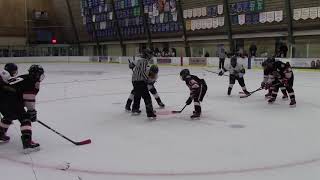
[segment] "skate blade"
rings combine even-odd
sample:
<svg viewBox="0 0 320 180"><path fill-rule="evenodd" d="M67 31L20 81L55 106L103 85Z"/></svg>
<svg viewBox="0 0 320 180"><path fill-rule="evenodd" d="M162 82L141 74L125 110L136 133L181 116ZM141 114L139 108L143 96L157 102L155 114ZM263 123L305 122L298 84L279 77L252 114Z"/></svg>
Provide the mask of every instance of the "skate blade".
<svg viewBox="0 0 320 180"><path fill-rule="evenodd" d="M23 149L23 154L31 154L29 153L40 151L40 147L35 147L37 148L29 148Z"/></svg>
<svg viewBox="0 0 320 180"><path fill-rule="evenodd" d="M283 101L288 101L290 99L286 98L282 98Z"/></svg>
<svg viewBox="0 0 320 180"><path fill-rule="evenodd" d="M288 105L291 107L289 108L295 108L296 106L296 104L292 105Z"/></svg>
<svg viewBox="0 0 320 180"><path fill-rule="evenodd" d="M196 118L191 118L191 120L200 120L200 117L194 117Z"/></svg>
<svg viewBox="0 0 320 180"><path fill-rule="evenodd" d="M148 120L151 121L157 120L157 118L155 117L148 117Z"/></svg>
<svg viewBox="0 0 320 180"><path fill-rule="evenodd" d="M129 110L125 109L125 112L130 113L131 113L131 110Z"/></svg>
<svg viewBox="0 0 320 180"><path fill-rule="evenodd" d="M0 140L0 145L3 144L5 144L9 142L9 140L7 141Z"/></svg>

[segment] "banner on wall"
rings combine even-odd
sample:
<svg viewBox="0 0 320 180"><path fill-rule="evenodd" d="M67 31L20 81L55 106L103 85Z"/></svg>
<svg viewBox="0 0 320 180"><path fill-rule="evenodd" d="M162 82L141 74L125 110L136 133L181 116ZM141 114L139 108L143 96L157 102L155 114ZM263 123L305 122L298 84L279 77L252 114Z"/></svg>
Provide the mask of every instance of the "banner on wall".
<svg viewBox="0 0 320 180"><path fill-rule="evenodd" d="M207 23L206 19L201 19L201 29L206 29L207 28L207 24L205 23Z"/></svg>
<svg viewBox="0 0 320 180"><path fill-rule="evenodd" d="M178 18L177 11L176 11L172 13L173 21L176 22Z"/></svg>
<svg viewBox="0 0 320 180"><path fill-rule="evenodd" d="M188 9L187 12L188 10L187 16L188 18L192 18L193 16L193 9Z"/></svg>
<svg viewBox="0 0 320 180"><path fill-rule="evenodd" d="M164 13L160 13L159 18L160 23L163 23L164 21Z"/></svg>
<svg viewBox="0 0 320 180"><path fill-rule="evenodd" d="M240 25L244 25L245 23L245 14L240 14L242 15L238 15L238 21Z"/></svg>
<svg viewBox="0 0 320 180"><path fill-rule="evenodd" d="M213 28L217 28L219 26L218 19L219 18L213 18L212 20Z"/></svg>
<svg viewBox="0 0 320 180"><path fill-rule="evenodd" d="M208 18L207 20L206 18L206 23L207 27L205 28L209 29L212 29L213 27L213 22L212 18Z"/></svg>
<svg viewBox="0 0 320 180"><path fill-rule="evenodd" d="M274 11L270 11L272 12L267 12L267 22L271 23L272 22L275 20L275 15Z"/></svg>
<svg viewBox="0 0 320 180"><path fill-rule="evenodd" d="M203 57L193 57L189 58L189 65L205 65L203 66L207 65L207 58Z"/></svg>
<svg viewBox="0 0 320 180"><path fill-rule="evenodd" d="M218 26L221 26L219 27L224 26L225 22L225 21L224 17L219 17L218 20Z"/></svg>
<svg viewBox="0 0 320 180"><path fill-rule="evenodd" d="M197 8L193 8L192 11L192 17L197 17Z"/></svg>
<svg viewBox="0 0 320 180"><path fill-rule="evenodd" d="M199 30L201 29L201 19L195 20L196 22L196 29Z"/></svg>
<svg viewBox="0 0 320 180"><path fill-rule="evenodd" d="M320 18L320 7L318 7L318 18Z"/></svg>
<svg viewBox="0 0 320 180"><path fill-rule="evenodd" d="M312 19L316 19L318 16L318 7L311 7L310 10L310 18Z"/></svg>
<svg viewBox="0 0 320 180"><path fill-rule="evenodd" d="M207 7L202 7L201 10L201 16L207 16Z"/></svg>
<svg viewBox="0 0 320 180"><path fill-rule="evenodd" d="M283 11L282 10L280 11L275 11L275 21L277 22L281 22L283 19Z"/></svg>
<svg viewBox="0 0 320 180"><path fill-rule="evenodd" d="M172 60L171 62L171 58L157 58L157 64L171 64Z"/></svg>
<svg viewBox="0 0 320 180"><path fill-rule="evenodd" d="M308 19L310 16L310 8L302 8L301 12L302 10L301 18L304 20Z"/></svg>
<svg viewBox="0 0 320 180"><path fill-rule="evenodd" d="M267 21L267 13L266 12L263 12L259 13L259 22L262 23L266 23Z"/></svg>
<svg viewBox="0 0 320 180"><path fill-rule="evenodd" d="M186 22L186 29L187 31L191 30L191 22L192 21L188 20Z"/></svg>
<svg viewBox="0 0 320 180"><path fill-rule="evenodd" d="M196 17L201 17L202 12L202 8L196 8Z"/></svg>
<svg viewBox="0 0 320 180"><path fill-rule="evenodd" d="M196 30L196 20L191 20L191 29L192 31Z"/></svg>
<svg viewBox="0 0 320 180"><path fill-rule="evenodd" d="M296 20L297 20L301 19L302 13L302 9L294 9L293 19Z"/></svg>
<svg viewBox="0 0 320 180"><path fill-rule="evenodd" d="M217 12L220 16L221 15L223 14L223 5L218 5L217 8L218 9Z"/></svg>
<svg viewBox="0 0 320 180"><path fill-rule="evenodd" d="M184 19L188 18L188 10L184 10L183 13L183 18L186 18Z"/></svg>

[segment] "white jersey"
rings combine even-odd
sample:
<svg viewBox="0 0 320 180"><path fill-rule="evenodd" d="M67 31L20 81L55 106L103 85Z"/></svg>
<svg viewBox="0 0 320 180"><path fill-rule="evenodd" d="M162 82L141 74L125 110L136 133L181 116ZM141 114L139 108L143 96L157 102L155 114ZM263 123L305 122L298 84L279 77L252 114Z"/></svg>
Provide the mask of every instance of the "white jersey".
<svg viewBox="0 0 320 180"><path fill-rule="evenodd" d="M238 64L234 67L230 64L226 69L226 71L229 71L230 75L234 75L239 77L243 77L245 70L244 66L242 64L236 63Z"/></svg>

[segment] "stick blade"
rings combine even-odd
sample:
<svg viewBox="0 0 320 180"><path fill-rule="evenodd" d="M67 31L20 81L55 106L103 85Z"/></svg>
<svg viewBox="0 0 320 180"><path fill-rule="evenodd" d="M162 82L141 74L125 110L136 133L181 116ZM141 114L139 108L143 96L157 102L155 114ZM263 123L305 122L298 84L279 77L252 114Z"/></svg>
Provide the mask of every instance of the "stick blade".
<svg viewBox="0 0 320 180"><path fill-rule="evenodd" d="M174 114L181 113L181 111L170 111Z"/></svg>
<svg viewBox="0 0 320 180"><path fill-rule="evenodd" d="M76 145L86 145L91 143L91 139L88 139L83 141L77 142L73 143Z"/></svg>

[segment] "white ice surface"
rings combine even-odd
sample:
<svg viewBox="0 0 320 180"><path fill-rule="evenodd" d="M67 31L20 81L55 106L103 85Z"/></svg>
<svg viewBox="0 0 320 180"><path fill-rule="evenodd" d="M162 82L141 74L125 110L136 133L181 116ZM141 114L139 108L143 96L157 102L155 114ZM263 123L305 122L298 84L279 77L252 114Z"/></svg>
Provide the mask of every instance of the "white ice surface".
<svg viewBox="0 0 320 180"><path fill-rule="evenodd" d="M33 124L34 140L41 144L41 151L28 155L22 155L20 137L19 124L16 120L8 133L12 139L10 143L0 145L0 161L1 179L48 180L103 180L107 179L118 180L148 180L152 179L179 180L286 180L318 180L320 176L320 121L319 117L320 109L320 76L319 72L307 72L295 71L295 84L297 108L289 108L289 101L281 101L281 91L274 105L267 104L264 98L265 91L259 92L245 99L239 99L240 86L235 84L231 97L227 97L228 78L207 72L200 68L191 68L191 72L206 79L209 89L202 106L203 116L200 121L191 121L189 117L192 113L193 106L187 107L182 114L158 115L158 120L149 122L144 112L139 116L132 116L124 111L125 102L132 88L130 71L126 65L108 64L42 64L46 72L46 76L37 99L38 118L72 139L79 140L91 138L92 144L76 147L37 123ZM154 104L156 110L163 113L182 108L188 96L188 89L178 76L182 67L160 67L160 75L156 87L167 108L161 110ZM262 70L248 70L245 78L248 89L253 90L259 87L262 77ZM19 64L20 74L25 72L29 64ZM64 172L58 168L64 168L66 163L70 163L70 168ZM141 101L141 110L145 110L143 101Z"/></svg>

